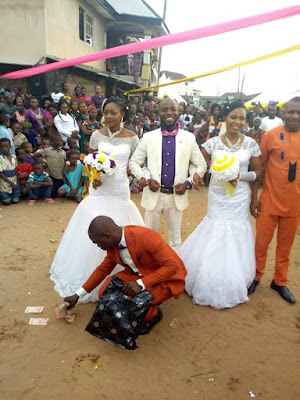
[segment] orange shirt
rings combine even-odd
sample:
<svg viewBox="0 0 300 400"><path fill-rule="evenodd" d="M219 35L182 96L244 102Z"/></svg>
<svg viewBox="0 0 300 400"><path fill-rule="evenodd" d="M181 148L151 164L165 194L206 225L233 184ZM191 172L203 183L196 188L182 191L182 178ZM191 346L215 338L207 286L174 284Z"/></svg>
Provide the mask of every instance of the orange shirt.
<svg viewBox="0 0 300 400"><path fill-rule="evenodd" d="M283 124L282 125L267 132L262 136L261 147L262 154L261 158L263 163L265 163L264 180L263 190L260 199L260 203L261 211L269 214L287 217L296 216L300 214L300 132L288 132ZM292 165L296 163L296 168Z"/></svg>

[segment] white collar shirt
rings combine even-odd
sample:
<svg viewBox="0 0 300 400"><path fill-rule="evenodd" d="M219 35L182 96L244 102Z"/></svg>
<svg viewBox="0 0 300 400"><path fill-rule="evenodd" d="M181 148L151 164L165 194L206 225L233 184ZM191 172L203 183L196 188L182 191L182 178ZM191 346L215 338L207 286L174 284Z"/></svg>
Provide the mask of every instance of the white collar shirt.
<svg viewBox="0 0 300 400"><path fill-rule="evenodd" d="M122 236L121 240L119 244L120 245L124 247L121 251L119 248L118 252L119 251L120 258L123 263L131 268L134 273L141 277L142 275L134 263L127 247L126 241L125 238L124 229L122 229ZM141 279L140 278L137 282L143 289L144 290L145 288L143 284Z"/></svg>
<svg viewBox="0 0 300 400"><path fill-rule="evenodd" d="M142 277L142 275L134 263L127 247L127 245L125 239L124 229L122 229L122 237L120 242L119 245L121 245L125 248L121 250L118 249L121 261L126 265L131 268L134 273L141 277ZM84 297L87 293L87 291L82 287L76 291L76 293L80 298ZM137 279L136 281L142 288L142 290L145 290L145 287L143 283L142 279Z"/></svg>

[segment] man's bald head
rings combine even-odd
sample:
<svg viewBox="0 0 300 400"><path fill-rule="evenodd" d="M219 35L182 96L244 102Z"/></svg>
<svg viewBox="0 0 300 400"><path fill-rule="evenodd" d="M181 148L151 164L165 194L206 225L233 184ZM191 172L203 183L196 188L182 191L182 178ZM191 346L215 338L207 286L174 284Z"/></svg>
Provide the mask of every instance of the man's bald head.
<svg viewBox="0 0 300 400"><path fill-rule="evenodd" d="M159 107L159 116L161 120L162 124L162 126L168 129L172 129L175 125L178 118L178 104L172 99L168 97L167 97L160 102Z"/></svg>
<svg viewBox="0 0 300 400"><path fill-rule="evenodd" d="M89 229L89 231L92 231L97 234L102 235L108 232L113 229L114 225L115 227L116 225L112 219L106 216L99 216L95 218L94 218L90 224Z"/></svg>
<svg viewBox="0 0 300 400"><path fill-rule="evenodd" d="M160 109L167 104L171 104L177 108L178 108L178 106L177 102L173 99L169 97L168 97L164 98L164 99L160 101L159 105L159 109Z"/></svg>
<svg viewBox="0 0 300 400"><path fill-rule="evenodd" d="M104 250L110 250L116 246L117 246L121 239L122 233L122 228L115 224L115 223L111 218L104 216L99 216L94 218L91 223L89 227L88 232L90 239L96 244Z"/></svg>

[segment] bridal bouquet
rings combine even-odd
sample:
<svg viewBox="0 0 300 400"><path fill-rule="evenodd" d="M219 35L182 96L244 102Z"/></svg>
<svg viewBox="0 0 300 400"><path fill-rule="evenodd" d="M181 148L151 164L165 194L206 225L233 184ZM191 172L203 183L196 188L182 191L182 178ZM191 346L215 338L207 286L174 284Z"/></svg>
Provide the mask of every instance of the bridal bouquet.
<svg viewBox="0 0 300 400"><path fill-rule="evenodd" d="M211 173L217 180L226 184L226 192L227 196L231 196L236 188L229 182L238 179L239 169L240 165L238 160L232 156L225 153L217 158L212 164Z"/></svg>
<svg viewBox="0 0 300 400"><path fill-rule="evenodd" d="M94 152L89 154L83 159L83 163L88 167L93 180L95 180L99 179L102 174L112 175L116 173L117 171L116 160L111 156L106 153L102 152Z"/></svg>

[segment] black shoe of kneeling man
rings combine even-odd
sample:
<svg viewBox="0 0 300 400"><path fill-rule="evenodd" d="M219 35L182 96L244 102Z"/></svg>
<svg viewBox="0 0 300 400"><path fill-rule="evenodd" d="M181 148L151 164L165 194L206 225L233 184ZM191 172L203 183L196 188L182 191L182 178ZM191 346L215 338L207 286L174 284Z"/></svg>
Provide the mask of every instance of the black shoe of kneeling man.
<svg viewBox="0 0 300 400"><path fill-rule="evenodd" d="M144 322L141 328L139 335L144 335L150 332L153 327L159 322L160 322L163 317L163 314L160 308L158 306L157 308L157 314L153 318L146 322Z"/></svg>
<svg viewBox="0 0 300 400"><path fill-rule="evenodd" d="M275 281L273 279L270 286L273 290L277 291L282 298L291 304L295 304L296 302L295 298L294 297L290 291L286 286L282 286L276 285Z"/></svg>
<svg viewBox="0 0 300 400"><path fill-rule="evenodd" d="M253 281L249 287L248 290L248 295L250 295L254 293L258 285L259 285L260 281L253 280Z"/></svg>

